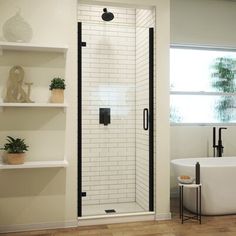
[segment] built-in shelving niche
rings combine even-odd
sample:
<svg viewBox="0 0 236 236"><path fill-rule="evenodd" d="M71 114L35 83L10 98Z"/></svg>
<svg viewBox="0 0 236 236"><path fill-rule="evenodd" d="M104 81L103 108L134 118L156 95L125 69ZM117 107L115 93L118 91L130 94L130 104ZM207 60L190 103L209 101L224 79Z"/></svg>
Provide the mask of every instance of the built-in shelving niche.
<svg viewBox="0 0 236 236"><path fill-rule="evenodd" d="M66 45L34 44L26 43L2 42L0 42L0 54L1 60L4 60L5 55L10 62L8 55L10 53L12 60L12 54L19 58L20 58L19 54L23 56L28 55L33 55L34 58L38 56L41 58L41 63L43 57L49 54L55 54L59 55L61 54L65 61L68 48ZM17 169L43 168L65 168L69 165L64 154L64 160L50 160L50 158L45 158L41 161L27 161L23 164L17 165L10 165L0 162L0 170ZM63 109L65 113L68 106L67 103L51 103L45 102L23 103L8 103L0 102L0 112L4 112L6 107L6 109L16 109L16 111L22 108L26 112L28 111L24 109L44 109L39 112L51 112L47 109L53 109L52 112L55 108L59 109ZM13 56L13 61L12 65L14 65L17 60L20 62L17 64L21 64L20 60L17 59ZM31 159L29 154L28 160Z"/></svg>

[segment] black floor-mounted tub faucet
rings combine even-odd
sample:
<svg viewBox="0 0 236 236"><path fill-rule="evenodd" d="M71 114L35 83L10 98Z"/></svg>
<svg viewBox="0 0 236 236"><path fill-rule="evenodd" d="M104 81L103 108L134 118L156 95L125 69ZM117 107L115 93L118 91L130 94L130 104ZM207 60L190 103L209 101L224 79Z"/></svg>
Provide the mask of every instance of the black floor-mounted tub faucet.
<svg viewBox="0 0 236 236"><path fill-rule="evenodd" d="M213 156L216 157L216 156L218 157L222 157L224 147L222 141L222 133L221 135L222 129L228 129L225 127L220 127L218 133L218 143L216 146L216 127L213 127Z"/></svg>

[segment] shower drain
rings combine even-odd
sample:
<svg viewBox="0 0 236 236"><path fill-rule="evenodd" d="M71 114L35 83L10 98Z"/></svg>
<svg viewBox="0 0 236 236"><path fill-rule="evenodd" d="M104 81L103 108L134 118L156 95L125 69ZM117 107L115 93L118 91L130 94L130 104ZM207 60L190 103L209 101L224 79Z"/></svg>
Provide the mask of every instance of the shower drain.
<svg viewBox="0 0 236 236"><path fill-rule="evenodd" d="M105 212L108 213L116 213L115 209L106 209Z"/></svg>

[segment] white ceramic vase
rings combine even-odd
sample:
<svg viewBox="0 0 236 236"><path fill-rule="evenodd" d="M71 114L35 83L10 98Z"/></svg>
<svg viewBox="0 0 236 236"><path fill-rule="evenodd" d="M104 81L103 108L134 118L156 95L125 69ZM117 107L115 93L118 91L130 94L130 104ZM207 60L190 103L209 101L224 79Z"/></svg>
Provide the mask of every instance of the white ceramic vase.
<svg viewBox="0 0 236 236"><path fill-rule="evenodd" d="M31 27L24 19L20 14L20 11L18 11L15 15L8 19L3 25L3 34L6 40L10 42L15 42L26 43L31 41L33 33L33 31Z"/></svg>

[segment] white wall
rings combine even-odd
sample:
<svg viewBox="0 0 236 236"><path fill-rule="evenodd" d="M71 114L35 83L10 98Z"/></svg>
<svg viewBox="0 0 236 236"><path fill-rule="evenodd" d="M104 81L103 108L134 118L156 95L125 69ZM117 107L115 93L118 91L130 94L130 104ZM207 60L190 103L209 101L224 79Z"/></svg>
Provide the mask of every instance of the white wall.
<svg viewBox="0 0 236 236"><path fill-rule="evenodd" d="M64 0L60 1L52 0L44 0L40 1L32 0L0 0L0 30L5 21L15 13L18 7L20 7L22 16L29 22L33 29L33 34L32 43L49 44L56 44L68 45L69 47L66 59L60 56L59 60L53 61L57 57L51 55L47 56L41 54L35 58L31 55L31 62L28 56L21 58L15 56L11 64L22 63L27 67L26 72L32 72L32 78L37 86L40 79L45 85L50 80L54 73L65 75L67 87L66 88L66 99L68 106L67 113L63 114L63 111L56 111L41 109L18 109L18 111L12 109L8 109L1 114L1 130L5 130L1 137L1 147L3 136L9 133L13 135L17 129L17 134L24 134L31 147L28 157L29 161L31 157L30 152L41 153L35 158L39 160L45 159L46 153L52 158L63 158L64 151L65 149L70 166L66 169L48 169L8 170L0 171L1 188L0 197L0 233L4 230L11 230L24 229L25 225L32 228L37 228L43 225L54 227L68 225L76 225L77 221L77 187L76 183L77 169L77 136L76 132L77 128L76 108L77 88L77 72L76 39L77 35L76 14L76 0ZM6 54L3 53L0 60L2 64ZM48 98L48 91L45 90L45 98ZM10 62L8 61L6 67L10 66ZM3 39L2 32L0 31L1 38ZM3 80L7 74L4 72ZM8 57L10 61L14 57ZM32 89L32 96L35 90ZM15 118L18 122L13 122ZM41 72L39 68L43 68ZM65 65L61 64L62 61Z"/></svg>
<svg viewBox="0 0 236 236"><path fill-rule="evenodd" d="M222 46L231 46L236 47L236 36L234 24L236 20L236 2L224 0L171 0L171 43ZM197 157L212 156L212 126L171 126L171 159L180 158ZM228 130L223 130L224 154L226 156L236 156L236 149L232 140L235 140L235 126L228 126ZM172 168L171 170L171 188L173 191L176 186Z"/></svg>
<svg viewBox="0 0 236 236"><path fill-rule="evenodd" d="M229 0L171 0L171 43L192 44L214 45L229 46L236 46L236 36L234 24L236 16L235 14L236 10L236 2Z"/></svg>

